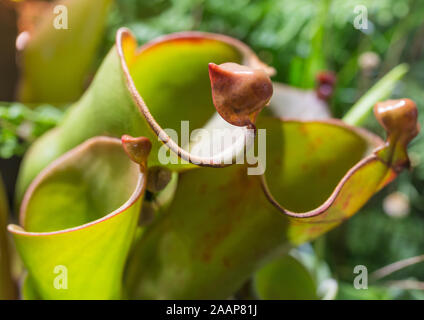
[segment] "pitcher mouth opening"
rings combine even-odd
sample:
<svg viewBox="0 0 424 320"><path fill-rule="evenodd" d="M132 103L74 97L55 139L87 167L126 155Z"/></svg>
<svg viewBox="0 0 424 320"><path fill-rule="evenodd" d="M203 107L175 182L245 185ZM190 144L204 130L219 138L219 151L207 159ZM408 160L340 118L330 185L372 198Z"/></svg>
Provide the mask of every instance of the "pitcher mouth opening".
<svg viewBox="0 0 424 320"><path fill-rule="evenodd" d="M176 72L184 67L176 59L175 70L164 70L167 74L167 78L185 76L189 79L182 88L175 85L169 78L166 83L175 93L178 88L182 90L181 94L177 94L174 98L182 101L183 108L179 119L171 119L167 117L165 111L158 110L163 103L170 102L165 99L160 101L159 95L156 90L156 98L143 93L143 84L137 83L144 80L151 85L164 85L164 83L152 84L152 80L147 81L149 77L149 71L139 65L144 64L146 59L155 59L156 66L160 66L160 60L157 56L160 49L167 46L173 50L178 45L183 48L174 55L190 54L189 51L184 52L184 44L190 45L190 50L206 50L211 45L217 46L220 55L218 63L233 61L241 63L254 68L261 68L269 74L274 74L274 69L263 64L250 48L238 40L222 35L200 32L182 32L164 36L137 48L137 43L131 32L127 28L122 28L117 31L116 42L117 49L127 86L133 99L149 126L162 143L166 145L170 150L184 161L201 166L222 167L235 163L235 158L253 143L256 131L247 126L240 127L232 125L220 117L213 106L208 72L208 63L214 61L204 61L192 76ZM207 140L201 135L192 134L186 144L181 144L170 136L168 129L175 130L177 125L189 119L192 133L200 128L210 132L215 128L221 128L229 131L233 138L231 144L213 150L214 140L219 139L211 133ZM194 63L186 56L188 63ZM188 100L186 107L184 99ZM210 110L205 112L205 108L209 108ZM164 125L169 122L169 127ZM149 65L149 69L155 70ZM168 60L167 66L171 65ZM206 144L211 146L202 147ZM193 90L189 87L193 85Z"/></svg>
<svg viewBox="0 0 424 320"><path fill-rule="evenodd" d="M104 221L111 219L126 212L135 202L139 200L142 196L146 187L147 180L145 172L140 172L137 165L132 162L128 158L128 162L131 167L127 170L138 173L132 182L130 190L121 197L126 200L119 206L108 212L94 220L88 221L80 225L62 228L55 231L26 231L26 215L28 206L34 192L44 179L59 169L62 164L94 147L104 145L109 145L118 148L122 148L120 139L103 136L98 136L88 140L75 148L69 151L54 161L44 169L30 185L25 195L20 209L19 220L19 225L10 224L7 229L12 233L28 236L47 236L72 232L88 228ZM124 150L121 151L124 155Z"/></svg>
<svg viewBox="0 0 424 320"><path fill-rule="evenodd" d="M352 133L352 143L357 146L358 151L356 156L352 155L352 163L345 166L341 169L337 177L334 176L331 188L322 194L319 200L315 204L308 207L301 207L294 205L290 195L291 186L283 189L290 192L282 200L282 196L277 196L278 193L282 193L281 190L276 190L277 186L273 178L276 174L275 172L266 172L260 176L261 185L265 195L271 204L282 213L289 216L297 218L311 218L320 216L328 210L344 192L343 190L352 178L360 171L372 166L376 163L384 164L380 158L376 155L377 150L384 145L384 141L379 137L363 129L346 125L343 121L334 119L320 120L316 120L278 119L288 125L293 125L312 124L330 126L342 131L346 130ZM308 193L295 187L295 193L301 194L308 199ZM317 188L322 184L318 181L313 181ZM340 221L337 217L334 222ZM315 222L320 223L320 218Z"/></svg>

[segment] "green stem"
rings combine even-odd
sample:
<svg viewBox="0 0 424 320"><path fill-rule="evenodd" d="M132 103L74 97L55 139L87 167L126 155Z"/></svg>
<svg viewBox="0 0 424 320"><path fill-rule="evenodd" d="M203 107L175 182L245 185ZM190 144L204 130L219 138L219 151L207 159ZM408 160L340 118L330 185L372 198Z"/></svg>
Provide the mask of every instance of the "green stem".
<svg viewBox="0 0 424 320"><path fill-rule="evenodd" d="M394 68L382 78L358 100L346 114L343 118L343 121L351 125L358 126L362 125L368 116L372 109L375 103L388 97L392 91L395 85L407 72L409 68L407 64L400 64Z"/></svg>

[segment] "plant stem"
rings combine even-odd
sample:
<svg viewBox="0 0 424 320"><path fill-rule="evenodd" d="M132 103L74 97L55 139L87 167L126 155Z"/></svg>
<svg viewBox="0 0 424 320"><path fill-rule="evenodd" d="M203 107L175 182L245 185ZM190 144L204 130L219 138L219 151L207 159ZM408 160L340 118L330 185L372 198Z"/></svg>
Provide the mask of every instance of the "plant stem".
<svg viewBox="0 0 424 320"><path fill-rule="evenodd" d="M424 261L424 255L420 255L418 256L417 256L398 261L396 262L381 268L377 270L371 274L371 278L374 280L378 280L387 276L391 274L392 273L414 264L419 263Z"/></svg>
<svg viewBox="0 0 424 320"><path fill-rule="evenodd" d="M382 78L358 100L346 114L342 120L348 124L355 126L361 126L368 116L372 109L375 103L388 97L392 91L395 85L407 72L409 68L407 64L400 64L394 68Z"/></svg>

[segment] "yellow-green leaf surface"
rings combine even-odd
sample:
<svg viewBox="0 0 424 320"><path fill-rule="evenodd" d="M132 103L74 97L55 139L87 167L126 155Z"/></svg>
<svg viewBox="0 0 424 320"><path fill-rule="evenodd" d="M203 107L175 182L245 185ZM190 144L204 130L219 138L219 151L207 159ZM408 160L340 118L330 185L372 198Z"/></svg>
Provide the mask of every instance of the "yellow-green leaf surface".
<svg viewBox="0 0 424 320"><path fill-rule="evenodd" d="M208 72L208 63L213 62L217 64L230 61L243 63L250 66L263 66L251 50L240 42L229 37L213 34L194 32L186 32L165 36L138 48L135 39L127 29L120 29L117 34L116 44L105 59L91 85L82 98L71 107L67 115L60 125L37 140L25 156L18 181L17 198L21 201L23 193L37 174L52 161L67 151L91 137L101 135L120 137L124 134L149 137L153 146L148 166L165 165L177 170L189 167L191 145L188 136L185 140L181 128L181 121L189 121L189 133L204 126L210 129L225 126L232 130L239 127L231 126L216 114L212 101L210 83ZM158 160L159 150L162 146L166 142L175 160L177 154L186 160L166 164ZM243 128L237 143L228 147L231 151L238 151L243 149L246 137L249 133ZM201 165L222 166L222 162L217 164L215 154L205 158L196 158ZM164 129L174 129L178 137L167 135ZM226 153L227 149L219 151L218 155Z"/></svg>
<svg viewBox="0 0 424 320"><path fill-rule="evenodd" d="M16 298L16 289L11 273L11 266L10 251L7 234L6 233L6 228L8 221L8 214L9 212L6 194L5 192L2 178L0 173L0 300L12 299Z"/></svg>
<svg viewBox="0 0 424 320"><path fill-rule="evenodd" d="M22 75L19 95L22 102L42 102L57 103L72 102L79 98L83 92L85 85L88 81L90 68L94 61L96 51L100 43L106 21L108 10L112 0L66 0L53 2L44 14L43 19L31 34L29 40L22 53ZM67 18L67 29L54 27L59 25L66 27L65 14Z"/></svg>
<svg viewBox="0 0 424 320"><path fill-rule="evenodd" d="M128 251L133 239L141 206L142 197L145 186L145 174L136 163L132 162L123 150L120 140L106 137L95 137L68 152L44 169L31 185L25 195L20 214L20 226L10 225L9 230L13 235L17 249L27 269L33 289L42 299L111 299L122 298L121 278Z"/></svg>
<svg viewBox="0 0 424 320"><path fill-rule="evenodd" d="M264 176L247 175L247 166L237 165L221 169L197 169L181 173L173 201L139 240L131 256L126 279L131 298L210 299L225 299L235 292L254 271L272 256L291 247L313 239L339 224L353 214L367 202L372 195L395 177L393 169L375 155L374 151L383 146L383 141L370 133L347 126L340 121L283 121L279 119L262 117L258 122L258 128L266 128L267 144L266 170Z"/></svg>

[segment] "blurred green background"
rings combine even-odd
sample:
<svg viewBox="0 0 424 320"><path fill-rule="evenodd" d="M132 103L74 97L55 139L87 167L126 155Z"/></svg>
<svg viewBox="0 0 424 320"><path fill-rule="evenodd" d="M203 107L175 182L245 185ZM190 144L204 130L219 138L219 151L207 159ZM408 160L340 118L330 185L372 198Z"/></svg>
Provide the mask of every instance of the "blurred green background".
<svg viewBox="0 0 424 320"><path fill-rule="evenodd" d="M334 117L341 118L349 110L350 106L380 78L399 63L407 62L411 69L393 91L393 97L409 97L418 103L421 124L424 113L424 0L320 0L117 0L113 6L96 62L92 67L93 73L114 42L116 30L122 26L129 26L141 44L161 35L177 31L197 30L221 33L235 37L245 42L257 52L261 59L276 69L278 74L272 80L303 88L315 88L316 74L322 70L332 70L337 78L335 91L330 104ZM312 243L315 255L327 262L332 277L339 281L338 299L424 299L424 263L419 263L396 272L382 280L369 284L369 290L355 290L352 285L355 275L352 271L356 265L365 265L370 272L401 259L424 254L424 138L422 132L410 145L412 170L401 174L396 181L379 193L358 213L349 221ZM60 111L46 106L31 111L16 103L15 109L0 108L0 120L17 125L28 118L34 123L34 137L52 127L60 118ZM7 158L22 154L27 146L19 140L13 128L0 129L0 157ZM368 15L368 28L360 31L354 27L356 5L365 5ZM412 289L399 285L388 284L388 280L407 280L418 288ZM371 116L364 125L379 134L383 134Z"/></svg>

